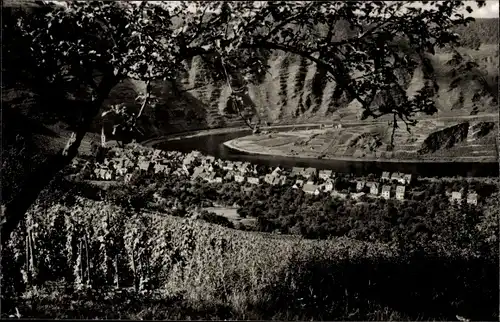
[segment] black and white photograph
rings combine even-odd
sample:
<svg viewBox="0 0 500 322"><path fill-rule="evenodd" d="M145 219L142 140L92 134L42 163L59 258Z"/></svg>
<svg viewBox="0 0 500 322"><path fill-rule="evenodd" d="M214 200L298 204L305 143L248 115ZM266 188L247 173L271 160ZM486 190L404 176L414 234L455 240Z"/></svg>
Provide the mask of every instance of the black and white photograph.
<svg viewBox="0 0 500 322"><path fill-rule="evenodd" d="M499 149L499 1L59 1L3 0L1 10L1 78L0 319L226 320L327 321L499 321L499 214L500 210Z"/></svg>

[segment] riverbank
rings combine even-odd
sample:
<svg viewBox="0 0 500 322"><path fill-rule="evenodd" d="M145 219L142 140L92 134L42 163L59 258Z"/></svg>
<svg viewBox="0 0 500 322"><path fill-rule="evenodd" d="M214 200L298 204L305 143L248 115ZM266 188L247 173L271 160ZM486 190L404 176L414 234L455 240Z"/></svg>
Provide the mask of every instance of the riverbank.
<svg viewBox="0 0 500 322"><path fill-rule="evenodd" d="M165 136L157 137L146 140L140 143L143 145L151 147L159 143L166 141L180 140L210 135L214 135L250 131L249 127L237 127L235 128L224 128L206 129L186 132L184 133L177 133ZM284 125L279 125L259 128L263 131L271 131L276 129L291 128L297 128L318 127L321 125L317 123L310 123L312 124Z"/></svg>
<svg viewBox="0 0 500 322"><path fill-rule="evenodd" d="M140 144L151 147L157 144L165 141L178 140L198 137L202 136L213 135L246 131L250 131L249 127L236 127L232 128L211 128L170 134L164 136L151 138L144 141ZM488 114L469 116L471 115L463 116L445 116L437 118L428 117L419 119L420 122L432 120L437 121L451 121L470 120L474 119L477 120L493 118L497 118L498 114ZM290 128L319 127L325 124L330 124L333 122L323 122L321 123L310 123L296 124L280 123L275 125L259 127L261 131L271 131L277 129ZM388 121L374 121L340 122L344 127L348 127L360 125L365 125L386 124Z"/></svg>
<svg viewBox="0 0 500 322"><path fill-rule="evenodd" d="M365 157L360 158L345 156L326 156L321 158L322 160L343 161L370 162L410 163L453 163L468 162L489 163L496 162L496 159L487 157L441 157L438 159L397 159ZM291 153L285 153L281 151L276 151L272 149L259 145L252 144L244 141L248 136L237 138L223 143L224 146L229 149L240 153L252 155L265 155L289 157L301 158L318 159L317 154L315 153L303 153L299 154Z"/></svg>

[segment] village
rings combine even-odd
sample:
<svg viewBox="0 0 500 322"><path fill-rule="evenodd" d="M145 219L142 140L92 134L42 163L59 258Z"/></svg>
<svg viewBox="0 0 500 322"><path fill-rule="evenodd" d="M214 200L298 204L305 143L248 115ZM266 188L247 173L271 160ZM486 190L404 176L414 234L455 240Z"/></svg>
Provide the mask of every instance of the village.
<svg viewBox="0 0 500 322"><path fill-rule="evenodd" d="M165 151L157 149L150 149L134 143L129 145L125 148L112 148L102 163L85 163L82 167L81 160L75 159L73 167L82 169L86 179L102 181L121 181L127 184L134 178L144 173L151 173L178 176L185 176L193 181L200 180L210 183L234 182L251 186L264 184L275 185L282 185L289 184L295 189L301 189L304 193L317 196L326 194L343 199L377 198L403 200L407 199L409 191L415 179L411 174L383 172L379 178L370 175L365 179L356 178L351 175L336 173L331 170L320 170L313 168L294 167L290 169L265 167L247 162L223 160L194 151L187 154L175 151ZM451 204L460 204L464 201L469 204L478 205L478 194L471 190L465 195L464 190L445 192ZM339 180L347 181L348 189L335 189Z"/></svg>

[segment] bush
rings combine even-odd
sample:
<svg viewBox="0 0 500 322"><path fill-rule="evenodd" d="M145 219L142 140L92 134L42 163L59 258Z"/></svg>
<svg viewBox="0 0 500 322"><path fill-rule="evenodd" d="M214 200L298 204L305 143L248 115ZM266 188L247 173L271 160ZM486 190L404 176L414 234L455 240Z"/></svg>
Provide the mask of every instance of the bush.
<svg viewBox="0 0 500 322"><path fill-rule="evenodd" d="M213 212L209 212L205 210L204 209L201 213L199 218L206 221L207 222L223 226L229 228L234 228L234 224L228 219Z"/></svg>

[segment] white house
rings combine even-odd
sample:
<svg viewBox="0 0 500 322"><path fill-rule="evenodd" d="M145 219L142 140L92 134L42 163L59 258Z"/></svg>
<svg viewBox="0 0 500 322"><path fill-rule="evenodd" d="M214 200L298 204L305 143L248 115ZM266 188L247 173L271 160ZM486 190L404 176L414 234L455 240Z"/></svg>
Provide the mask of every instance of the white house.
<svg viewBox="0 0 500 322"><path fill-rule="evenodd" d="M310 167L305 169L302 172L302 176L306 178L306 179L310 179L309 178L317 173L317 169Z"/></svg>
<svg viewBox="0 0 500 322"><path fill-rule="evenodd" d="M407 185L411 183L412 177L412 175L410 174L404 174L403 177L404 180Z"/></svg>
<svg viewBox="0 0 500 322"><path fill-rule="evenodd" d="M387 185L384 185L382 188L381 196L385 199L390 199L391 186Z"/></svg>
<svg viewBox="0 0 500 322"><path fill-rule="evenodd" d="M327 179L331 178L332 174L332 170L320 170L318 176L319 178L323 180L327 180Z"/></svg>
<svg viewBox="0 0 500 322"><path fill-rule="evenodd" d="M357 200L361 197L365 195L365 193L364 192L361 192L357 193L351 194L351 198Z"/></svg>
<svg viewBox="0 0 500 322"><path fill-rule="evenodd" d="M233 171L234 169L235 168L233 163L229 161L227 161L225 165L221 168L228 171Z"/></svg>
<svg viewBox="0 0 500 322"><path fill-rule="evenodd" d="M154 148L152 157L156 159L156 158L160 157L162 150L156 149L155 150Z"/></svg>
<svg viewBox="0 0 500 322"><path fill-rule="evenodd" d="M202 167L196 167L194 170L194 171L191 177L193 181L194 180L198 178L203 176L202 175L205 171L203 170L206 170Z"/></svg>
<svg viewBox="0 0 500 322"><path fill-rule="evenodd" d="M264 182L265 182L272 185L276 176L275 176L272 174L266 174L264 178Z"/></svg>
<svg viewBox="0 0 500 322"><path fill-rule="evenodd" d="M390 172L383 172L381 177L381 181L389 181L390 179Z"/></svg>
<svg viewBox="0 0 500 322"><path fill-rule="evenodd" d="M143 161L139 162L138 166L140 170L145 171L149 171L149 170L151 166L151 162L147 161Z"/></svg>
<svg viewBox="0 0 500 322"><path fill-rule="evenodd" d="M311 184L305 184L302 189L304 192L305 193L310 194L319 195L320 192L317 185Z"/></svg>
<svg viewBox="0 0 500 322"><path fill-rule="evenodd" d="M467 198L467 202L468 204L477 205L478 201L478 197L477 193L468 193Z"/></svg>
<svg viewBox="0 0 500 322"><path fill-rule="evenodd" d="M391 181L397 181L398 183L405 184L404 174L400 173L393 173L391 177Z"/></svg>
<svg viewBox="0 0 500 322"><path fill-rule="evenodd" d="M356 189L357 191L361 191L365 186L365 182L363 181L357 181L356 185Z"/></svg>
<svg viewBox="0 0 500 322"><path fill-rule="evenodd" d="M294 189L295 187L295 189L303 187L304 183L304 181L299 179L298 181L297 179L293 187Z"/></svg>
<svg viewBox="0 0 500 322"><path fill-rule="evenodd" d="M131 173L127 173L124 178L124 182L127 183L128 183L132 180L133 176L133 174Z"/></svg>
<svg viewBox="0 0 500 322"><path fill-rule="evenodd" d="M168 168L164 165L160 164L155 164L154 168L154 172L157 173L164 173L166 168Z"/></svg>
<svg viewBox="0 0 500 322"><path fill-rule="evenodd" d="M374 184L373 182L370 188L370 194L374 195L378 195L379 193L379 183L374 182Z"/></svg>
<svg viewBox="0 0 500 322"><path fill-rule="evenodd" d="M122 168L124 167L116 169L116 172L118 176L124 176L128 171L128 169L126 168Z"/></svg>
<svg viewBox="0 0 500 322"><path fill-rule="evenodd" d="M260 181L259 178L253 177L248 177L247 180L250 184L257 184L255 185L259 184Z"/></svg>
<svg viewBox="0 0 500 322"><path fill-rule="evenodd" d="M461 203L462 199L463 192L461 191L453 191L451 195L450 202L454 204L455 203Z"/></svg>
<svg viewBox="0 0 500 322"><path fill-rule="evenodd" d="M204 159L204 164L213 164L215 160L215 157L211 156L206 156Z"/></svg>
<svg viewBox="0 0 500 322"><path fill-rule="evenodd" d="M333 180L329 179L324 183L324 186L323 184L324 190L325 192L329 192L333 190L334 186L334 184Z"/></svg>
<svg viewBox="0 0 500 322"><path fill-rule="evenodd" d="M235 175L234 178L235 181L241 183L245 181L245 177L240 175Z"/></svg>
<svg viewBox="0 0 500 322"><path fill-rule="evenodd" d="M404 200L405 196L405 186L399 185L396 188L396 199L400 200Z"/></svg>

